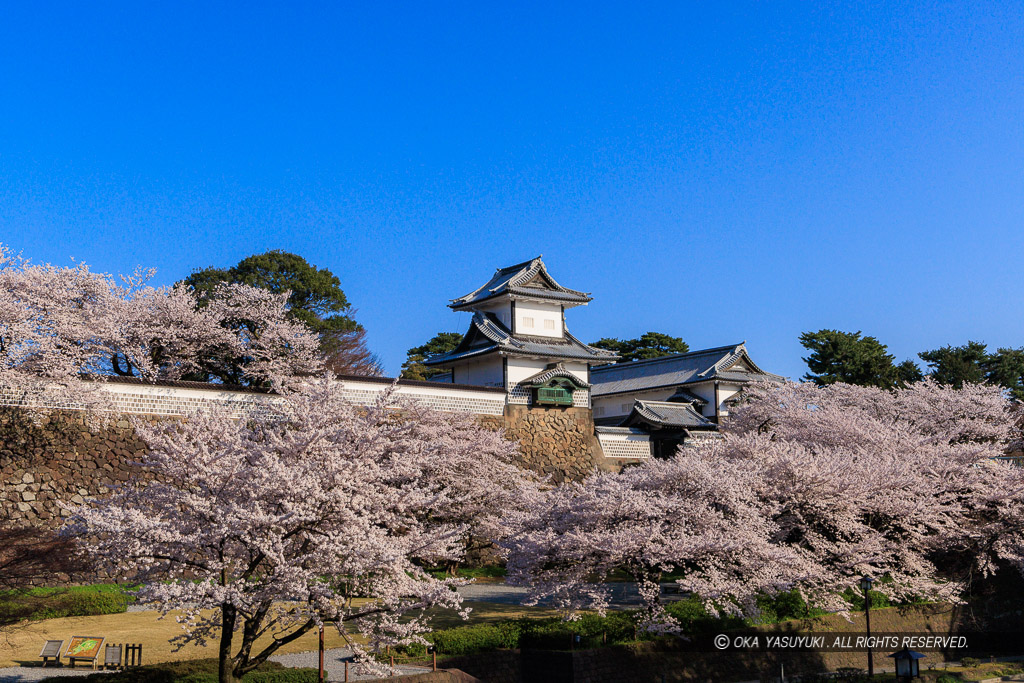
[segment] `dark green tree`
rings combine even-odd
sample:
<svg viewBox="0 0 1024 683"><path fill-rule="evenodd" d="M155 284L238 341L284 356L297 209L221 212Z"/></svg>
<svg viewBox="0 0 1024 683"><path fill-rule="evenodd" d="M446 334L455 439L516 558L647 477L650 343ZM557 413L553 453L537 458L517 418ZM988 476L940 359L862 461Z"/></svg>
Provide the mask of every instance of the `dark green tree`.
<svg viewBox="0 0 1024 683"><path fill-rule="evenodd" d="M627 351L628 342L617 338L602 338L597 341L589 344L590 346L601 349L611 351L625 360L625 355Z"/></svg>
<svg viewBox="0 0 1024 683"><path fill-rule="evenodd" d="M917 365L902 363L898 371L892 355L887 352L887 347L871 336L862 336L860 331L852 333L829 329L822 329L816 332L806 332L800 335L800 342L811 353L804 359L810 371L802 378L822 386L839 382L859 385L892 388L905 378L912 379Z"/></svg>
<svg viewBox="0 0 1024 683"><path fill-rule="evenodd" d="M463 338L463 334L447 332L435 334L426 344L409 349L407 353L407 360L403 363L400 377L404 379L425 380L447 371L442 369L430 368L422 363L429 356L450 352L456 348Z"/></svg>
<svg viewBox="0 0 1024 683"><path fill-rule="evenodd" d="M919 366L911 360L907 359L898 364L895 369L896 373L896 379L899 386L905 387L916 382L923 380L924 376Z"/></svg>
<svg viewBox="0 0 1024 683"><path fill-rule="evenodd" d="M354 312L340 285L340 279L329 270L318 268L296 254L276 250L247 257L229 269L209 268L195 271L183 281L201 294L212 291L217 284L226 283L246 284L278 293L289 291L288 304L291 314L322 335L329 335L335 332L350 332L362 328L351 316Z"/></svg>
<svg viewBox="0 0 1024 683"><path fill-rule="evenodd" d="M623 362L648 359L677 354L687 353L689 349L688 344L680 338L657 332L647 332L638 338L629 340L622 340L614 338L603 338L591 344L591 346L611 351L620 356Z"/></svg>
<svg viewBox="0 0 1024 683"><path fill-rule="evenodd" d="M366 347L364 329L353 319L354 311L340 285L340 279L326 268L317 268L298 255L278 250L250 256L228 269L210 267L195 271L182 281L201 295L210 293L220 284L229 283L250 285L277 293L290 292L287 302L290 315L304 323L320 336L320 344L327 366L342 374L379 375L381 371L379 360ZM207 369L203 376L194 376L189 379L209 380L214 377L229 383L239 375L237 359L219 357L206 359L203 364Z"/></svg>
<svg viewBox="0 0 1024 683"><path fill-rule="evenodd" d="M1016 349L1010 348L999 348L996 353L989 355L983 363L983 368L986 380L1007 389L1015 401L1024 401L1024 347Z"/></svg>
<svg viewBox="0 0 1024 683"><path fill-rule="evenodd" d="M956 347L949 345L934 350L918 353L919 357L926 362L929 368L928 375L939 383L957 388L961 388L965 382L974 383L981 383L986 379L984 366L989 357L986 345L980 342L970 341L965 345Z"/></svg>

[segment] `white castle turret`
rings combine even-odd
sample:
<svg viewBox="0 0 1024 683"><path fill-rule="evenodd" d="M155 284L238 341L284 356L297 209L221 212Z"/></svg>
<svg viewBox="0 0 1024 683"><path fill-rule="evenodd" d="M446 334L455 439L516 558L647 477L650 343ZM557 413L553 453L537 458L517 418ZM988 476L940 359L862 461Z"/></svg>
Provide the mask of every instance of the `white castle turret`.
<svg viewBox="0 0 1024 683"><path fill-rule="evenodd" d="M568 332L565 322L565 309L591 302L590 294L562 287L550 276L541 257L529 261L499 269L487 283L465 296L452 300L450 306L453 310L471 312L473 316L470 327L458 347L451 352L426 359L425 365L451 369L450 381L457 384L505 387L509 403L545 405L570 405L590 407L590 367L619 360L614 353L586 345Z"/></svg>

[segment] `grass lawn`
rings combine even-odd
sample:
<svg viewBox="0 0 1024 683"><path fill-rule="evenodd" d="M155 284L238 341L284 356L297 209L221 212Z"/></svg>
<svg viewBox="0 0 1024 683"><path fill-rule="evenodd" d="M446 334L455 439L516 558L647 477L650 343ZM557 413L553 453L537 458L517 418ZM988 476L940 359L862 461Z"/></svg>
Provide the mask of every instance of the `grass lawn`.
<svg viewBox="0 0 1024 683"><path fill-rule="evenodd" d="M62 617L120 613L125 611L128 605L134 601L134 597L127 593L125 587L114 584L93 584L93 585L52 588L37 587L24 590L0 591L0 623L10 623L26 619L34 620Z"/></svg>
<svg viewBox="0 0 1024 683"><path fill-rule="evenodd" d="M182 631L171 615L161 620L158 613L149 611L79 617L70 617L24 622L5 630L0 637L0 667L40 664L38 654L45 640L54 639L69 640L73 635L104 636L107 643L143 643L143 663L152 663L216 657L216 640L209 642L206 647L190 645L174 653L168 640ZM464 621L453 610L438 610L431 624L436 628L448 628L469 623L482 623L526 616L552 616L554 610L479 602L468 603L473 609L468 622ZM314 630L277 651L281 653L301 652L318 649L318 636ZM345 643L332 626L325 630L325 643L328 648L343 647ZM271 641L270 636L266 636L257 643L257 651L261 644Z"/></svg>

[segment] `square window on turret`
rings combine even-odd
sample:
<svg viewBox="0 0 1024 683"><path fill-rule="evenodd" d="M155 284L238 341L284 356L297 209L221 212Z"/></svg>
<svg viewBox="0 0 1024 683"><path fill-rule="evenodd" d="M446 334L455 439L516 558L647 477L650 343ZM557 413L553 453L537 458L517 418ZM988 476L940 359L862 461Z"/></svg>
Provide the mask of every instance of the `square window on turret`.
<svg viewBox="0 0 1024 683"><path fill-rule="evenodd" d="M551 319L548 319L544 320L544 328L550 330L554 330L555 328L555 321Z"/></svg>
<svg viewBox="0 0 1024 683"><path fill-rule="evenodd" d="M534 319L531 317L523 317L522 320L524 328L534 328Z"/></svg>

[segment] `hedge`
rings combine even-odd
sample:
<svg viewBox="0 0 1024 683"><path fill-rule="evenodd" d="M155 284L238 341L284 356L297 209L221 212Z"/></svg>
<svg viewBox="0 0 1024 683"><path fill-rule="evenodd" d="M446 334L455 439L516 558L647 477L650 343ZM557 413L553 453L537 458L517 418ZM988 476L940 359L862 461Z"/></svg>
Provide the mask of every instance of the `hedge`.
<svg viewBox="0 0 1024 683"><path fill-rule="evenodd" d="M124 586L113 584L95 584L95 585L54 588L37 588L0 592L0 623L11 623L25 619L36 620L75 616L87 616L125 612L134 599Z"/></svg>

